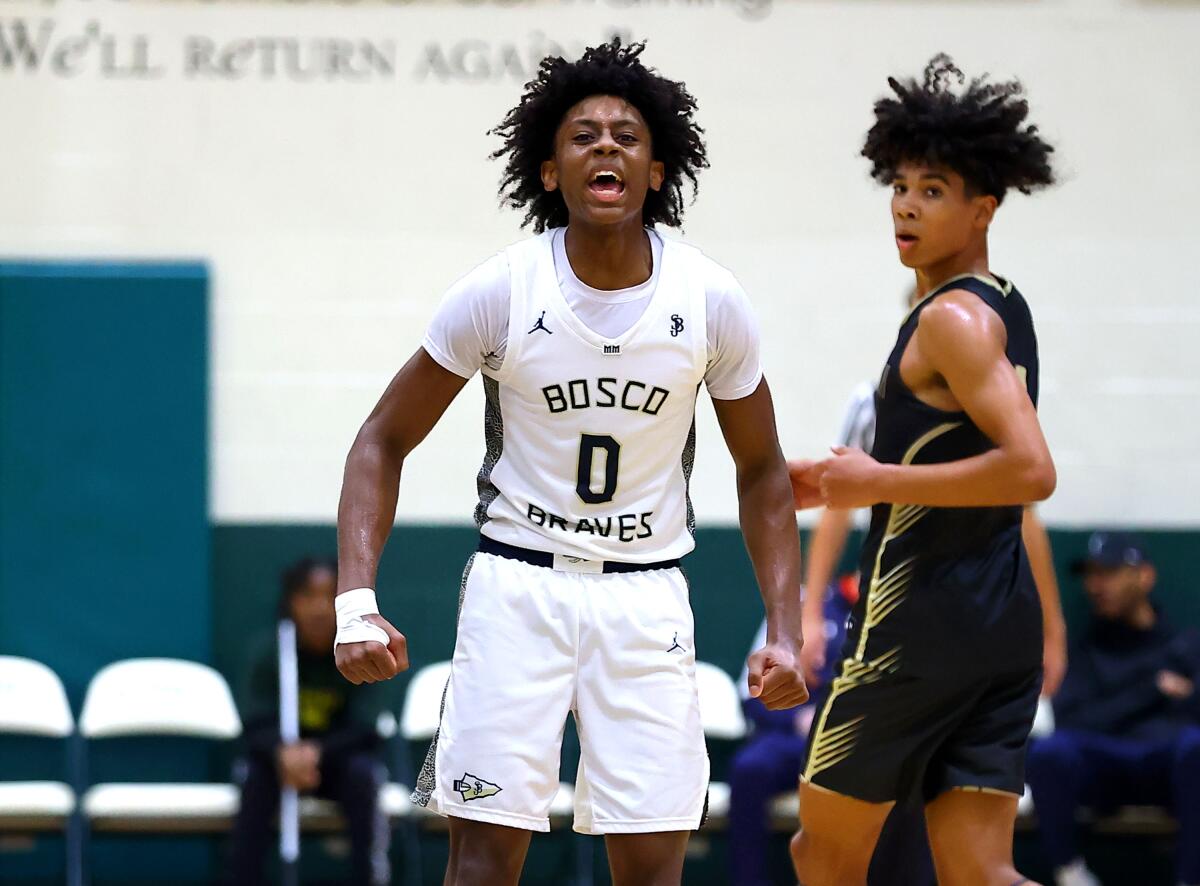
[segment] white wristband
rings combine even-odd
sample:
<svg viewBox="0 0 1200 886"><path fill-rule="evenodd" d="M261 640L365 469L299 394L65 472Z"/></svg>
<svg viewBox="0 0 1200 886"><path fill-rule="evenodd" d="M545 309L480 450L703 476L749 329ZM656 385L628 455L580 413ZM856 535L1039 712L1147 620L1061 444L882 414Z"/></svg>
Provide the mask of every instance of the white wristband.
<svg viewBox="0 0 1200 886"><path fill-rule="evenodd" d="M381 643L386 647L389 642L388 634L380 627L365 620L363 616L371 614L379 614L374 590L369 588L359 588L339 594L335 597L335 608L337 627L334 647L340 644L373 641Z"/></svg>

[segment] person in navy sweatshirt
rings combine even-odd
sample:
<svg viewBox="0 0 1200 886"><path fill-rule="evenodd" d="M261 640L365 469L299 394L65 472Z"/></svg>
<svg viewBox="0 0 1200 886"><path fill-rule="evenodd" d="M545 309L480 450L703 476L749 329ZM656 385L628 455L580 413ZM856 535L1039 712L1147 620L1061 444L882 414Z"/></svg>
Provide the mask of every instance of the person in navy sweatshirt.
<svg viewBox="0 0 1200 886"><path fill-rule="evenodd" d="M1099 532L1090 537L1087 557L1076 563L1093 610L1090 622L1071 650L1066 678L1054 702L1057 731L1030 747L1027 771L1047 860L1054 866L1057 886L1099 886L1080 855L1076 837L1076 809L1082 805L1103 813L1122 805L1162 805L1172 810L1179 822L1177 873L1181 884L1200 884L1200 696L1195 689L1200 676L1200 633L1173 627L1151 595L1157 572L1138 539L1125 533Z"/></svg>

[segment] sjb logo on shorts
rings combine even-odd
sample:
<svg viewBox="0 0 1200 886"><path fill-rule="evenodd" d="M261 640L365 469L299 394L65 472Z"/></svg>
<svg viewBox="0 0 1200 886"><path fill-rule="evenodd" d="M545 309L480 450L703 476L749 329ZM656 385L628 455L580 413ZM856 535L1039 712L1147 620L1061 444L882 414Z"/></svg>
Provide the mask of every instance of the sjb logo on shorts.
<svg viewBox="0 0 1200 886"><path fill-rule="evenodd" d="M469 773L464 773L463 778L454 780L453 785L453 790L460 793L464 802L491 797L501 792L502 788L495 784L489 782Z"/></svg>

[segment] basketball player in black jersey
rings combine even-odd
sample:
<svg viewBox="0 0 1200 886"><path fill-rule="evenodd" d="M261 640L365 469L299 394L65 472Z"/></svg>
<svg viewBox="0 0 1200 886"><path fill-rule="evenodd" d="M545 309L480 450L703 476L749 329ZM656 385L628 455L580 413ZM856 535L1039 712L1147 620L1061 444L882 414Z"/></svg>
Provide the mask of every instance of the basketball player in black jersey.
<svg viewBox="0 0 1200 886"><path fill-rule="evenodd" d="M1023 758L1041 683L1042 630L1038 596L1021 537L1022 507L1052 494L1057 475L1037 418L1038 354L1029 307L1014 286L989 269L987 235L995 211L1011 187L1026 193L1053 182L1049 147L1028 123L1021 84L966 79L946 55L932 59L921 82L888 80L895 96L879 100L863 153L873 164L872 176L893 189L892 212L900 260L915 271L920 299L905 319L876 391L877 427L873 452L837 447L834 456L793 476L797 497L839 508L873 507L861 563L866 588L851 617L843 659L811 736L801 783L801 828L791 847L802 886L853 886L864 884L873 847L891 805L918 797L923 802L940 886L1011 886L1027 882L1013 869L1012 838L1017 801L1023 789Z"/></svg>

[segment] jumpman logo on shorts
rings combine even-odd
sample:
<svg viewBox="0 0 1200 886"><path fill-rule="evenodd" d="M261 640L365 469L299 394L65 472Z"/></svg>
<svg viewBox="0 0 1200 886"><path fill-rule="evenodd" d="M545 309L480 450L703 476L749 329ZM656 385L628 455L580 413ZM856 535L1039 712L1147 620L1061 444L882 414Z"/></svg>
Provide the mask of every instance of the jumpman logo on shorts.
<svg viewBox="0 0 1200 886"><path fill-rule="evenodd" d="M673 645L666 651L669 653L675 651L675 650L684 651L684 647L681 646L678 642L678 632L674 632Z"/></svg>
<svg viewBox="0 0 1200 886"><path fill-rule="evenodd" d="M539 330L546 332L548 334L554 334L544 324L544 318L546 311L542 311L541 315L527 334L531 334Z"/></svg>

